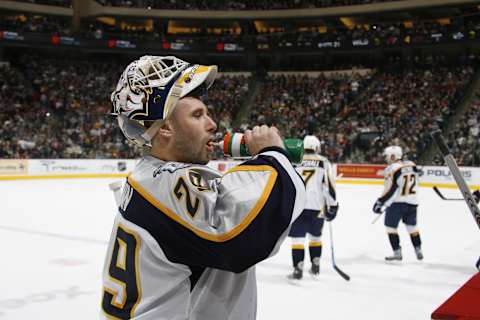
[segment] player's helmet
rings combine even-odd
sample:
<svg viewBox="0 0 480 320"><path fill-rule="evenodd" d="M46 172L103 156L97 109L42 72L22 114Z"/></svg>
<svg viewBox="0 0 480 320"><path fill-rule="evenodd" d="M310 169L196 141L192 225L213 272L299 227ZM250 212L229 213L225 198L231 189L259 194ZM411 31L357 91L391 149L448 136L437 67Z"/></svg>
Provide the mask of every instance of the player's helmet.
<svg viewBox="0 0 480 320"><path fill-rule="evenodd" d="M151 146L151 140L156 133L161 122L160 120L164 120L171 114L179 99L201 88L208 89L215 79L217 72L217 66L205 66L186 62L173 56L143 56L128 65L122 74L115 89L111 95L112 109L111 114L116 115L121 129L125 136L130 140L141 146Z"/></svg>
<svg viewBox="0 0 480 320"><path fill-rule="evenodd" d="M320 152L321 144L319 140L316 136L310 135L306 135L303 140L304 150L308 150L312 151L316 153Z"/></svg>
<svg viewBox="0 0 480 320"><path fill-rule="evenodd" d="M388 161L394 161L402 159L403 153L402 148L399 146L389 146L384 150L383 154L387 160Z"/></svg>

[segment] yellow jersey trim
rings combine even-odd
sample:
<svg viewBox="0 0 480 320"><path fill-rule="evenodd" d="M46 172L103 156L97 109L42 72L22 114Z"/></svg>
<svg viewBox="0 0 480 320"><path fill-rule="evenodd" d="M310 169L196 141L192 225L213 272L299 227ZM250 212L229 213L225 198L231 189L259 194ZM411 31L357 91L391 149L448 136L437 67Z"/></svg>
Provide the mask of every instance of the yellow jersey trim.
<svg viewBox="0 0 480 320"><path fill-rule="evenodd" d="M270 175L263 191L256 204L252 209L238 225L231 230L225 233L216 235L208 233L192 226L191 224L181 218L146 191L143 187L130 176L128 178L128 183L150 203L171 219L190 230L198 236L207 240L218 242L222 242L227 241L235 237L248 227L253 220L254 220L266 203L272 190L278 175L277 171L273 167L265 165L261 165L259 166L238 166L228 171L225 175L238 171L266 171L270 172Z"/></svg>

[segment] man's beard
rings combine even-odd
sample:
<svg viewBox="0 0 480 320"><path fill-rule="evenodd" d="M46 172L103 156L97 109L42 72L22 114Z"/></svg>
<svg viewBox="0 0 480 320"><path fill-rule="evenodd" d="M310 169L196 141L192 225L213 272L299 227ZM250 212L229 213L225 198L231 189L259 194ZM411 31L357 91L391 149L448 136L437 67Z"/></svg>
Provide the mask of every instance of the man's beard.
<svg viewBox="0 0 480 320"><path fill-rule="evenodd" d="M177 155L181 156L181 162L197 164L201 164L203 165L208 163L208 159L202 159L202 149L196 150L191 147L192 143L191 137L185 134L182 131L178 130L175 135L174 141L174 145L176 150ZM205 146L201 146L202 148Z"/></svg>

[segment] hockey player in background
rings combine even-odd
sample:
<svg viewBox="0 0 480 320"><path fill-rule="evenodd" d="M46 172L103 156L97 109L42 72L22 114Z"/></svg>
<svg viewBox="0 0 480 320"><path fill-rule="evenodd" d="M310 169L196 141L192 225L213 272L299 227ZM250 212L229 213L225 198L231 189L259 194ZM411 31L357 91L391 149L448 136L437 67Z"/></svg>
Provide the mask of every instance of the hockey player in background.
<svg viewBox="0 0 480 320"><path fill-rule="evenodd" d="M330 162L324 157L319 155L320 149L320 142L318 138L308 134L304 139L304 144L305 154L302 162L296 169L299 174L303 177L305 183L307 194L307 198L304 210L300 216L293 224L290 231L289 236L292 242L292 249L293 271L289 278L297 280L303 278L303 271L305 251L304 245L306 236L308 236L308 245L311 264L309 271L316 278L320 272L320 260L322 253L322 243L321 239L324 220L330 221L335 218L338 210L338 204L336 198L335 181L333 177Z"/></svg>
<svg viewBox="0 0 480 320"><path fill-rule="evenodd" d="M418 261L423 259L420 234L417 225L417 210L418 202L417 195L419 179L419 171L416 166L412 161L406 161L402 160L402 148L399 146L389 146L384 151L384 155L388 165L385 171L385 187L383 195L375 202L373 209L375 214L381 214L383 211L383 207L386 207L385 222L386 229L391 246L393 250L393 255L385 258L387 261L396 260L402 260L402 252L397 228L401 219L408 230Z"/></svg>
<svg viewBox="0 0 480 320"><path fill-rule="evenodd" d="M140 160L126 181L110 240L103 272L102 319L143 319L236 320L255 319L257 302L255 264L276 253L287 234L291 223L303 210L305 199L305 187L289 160L281 138L275 127L260 126L244 132L246 146L255 157L235 167L223 175L205 165L213 148L213 139L216 127L200 97L203 89L207 89L215 79L217 67L191 64L173 57L144 56L127 66L111 96L113 111L125 136L131 141L140 145L150 147L150 152Z"/></svg>

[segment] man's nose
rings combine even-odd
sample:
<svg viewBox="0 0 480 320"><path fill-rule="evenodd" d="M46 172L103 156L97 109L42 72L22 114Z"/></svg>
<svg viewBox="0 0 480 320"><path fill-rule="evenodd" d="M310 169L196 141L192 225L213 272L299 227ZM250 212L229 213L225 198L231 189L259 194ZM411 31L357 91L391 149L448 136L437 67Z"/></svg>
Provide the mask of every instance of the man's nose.
<svg viewBox="0 0 480 320"><path fill-rule="evenodd" d="M215 122L211 117L207 116L208 120L207 130L210 132L215 132L217 128L217 124Z"/></svg>

